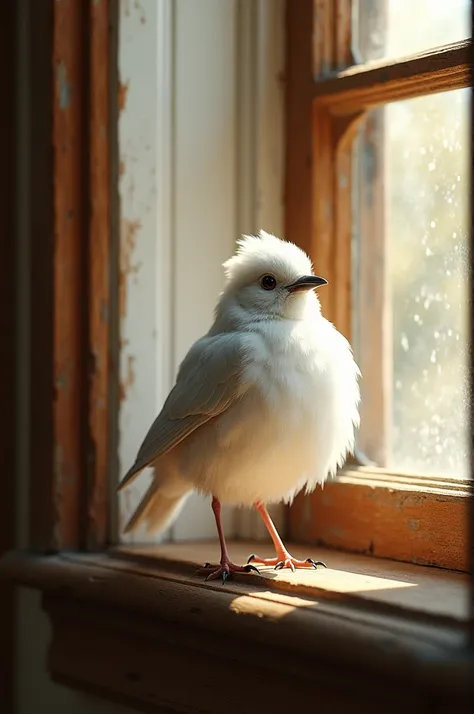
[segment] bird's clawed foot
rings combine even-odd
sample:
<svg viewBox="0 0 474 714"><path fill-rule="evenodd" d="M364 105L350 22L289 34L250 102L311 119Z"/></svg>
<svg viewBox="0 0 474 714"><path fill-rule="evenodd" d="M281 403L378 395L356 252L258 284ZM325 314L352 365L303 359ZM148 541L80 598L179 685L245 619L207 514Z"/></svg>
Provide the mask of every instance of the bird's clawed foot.
<svg viewBox="0 0 474 714"><path fill-rule="evenodd" d="M285 552L278 553L276 557L267 559L261 558L255 554L249 556L247 563L256 563L268 566L274 566L275 571L287 568L293 571L300 568L312 568L317 569L318 566L328 567L323 561L316 561L310 558L303 560L298 560L285 551Z"/></svg>
<svg viewBox="0 0 474 714"><path fill-rule="evenodd" d="M215 580L221 577L222 581L222 584L225 584L226 580L230 578L233 573L247 573L254 572L259 573L258 569L254 566L248 564L244 566L240 566L233 563L229 560L223 560L218 566L205 563L204 566L196 571L196 575L206 575L205 581Z"/></svg>

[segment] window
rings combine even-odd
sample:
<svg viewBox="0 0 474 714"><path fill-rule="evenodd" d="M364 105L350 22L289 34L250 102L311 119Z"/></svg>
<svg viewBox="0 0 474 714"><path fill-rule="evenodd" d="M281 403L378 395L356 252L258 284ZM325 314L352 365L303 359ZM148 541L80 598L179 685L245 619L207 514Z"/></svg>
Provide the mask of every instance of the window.
<svg viewBox="0 0 474 714"><path fill-rule="evenodd" d="M290 71L292 77L300 73L299 86L289 110L288 186L287 236L308 248L320 273L328 277L331 287L322 296L324 314L351 340L363 373L361 419L355 462L346 465L336 480L307 498L299 496L290 514L293 537L384 556L463 569L467 567L467 497L469 493L468 390L468 356L469 124L470 76L468 67L470 3L462 0L447 4L439 1L343 0L334 3L315 0L312 21L301 12L293 40L296 44L311 25L313 34Z"/></svg>
<svg viewBox="0 0 474 714"><path fill-rule="evenodd" d="M120 242L119 318L120 346L120 394L118 436L118 465L111 479L117 484L134 461L139 446L172 387L178 367L192 343L209 329L217 296L223 285L222 263L233 253L239 233L256 231L263 225L280 236L283 232L283 121L284 97L281 76L284 66L284 3L279 0L257 10L227 2L207 3L198 14L193 3L173 2L125 3L120 4L118 51L121 102L118 123ZM147 487L151 468L120 495L114 537L124 544L216 538L215 524L208 498L192 495L167 533L153 536L144 529L124 536L123 528ZM258 515L225 506L224 518L228 537L253 537L266 531ZM282 509L276 506L272 515L278 519ZM264 117L272 115L270 129Z"/></svg>
<svg viewBox="0 0 474 714"><path fill-rule="evenodd" d="M220 266L238 233L264 225L304 246L332 287L321 294L324 312L354 343L365 374L363 423L356 462L347 465L337 481L296 502L290 512L290 536L302 542L315 541L374 554L465 569L465 537L468 485L460 449L442 444L462 444L465 423L461 409L448 422L434 401L417 418L406 402L414 384L424 390L453 364L453 394L462 394L464 358L456 346L466 340L465 319L454 305L462 301L466 190L462 147L470 47L462 21L451 29L457 43L397 61L400 17L389 15L391 5L320 1L287 8L285 228L282 232L281 175L283 4L269 3L264 13L241 8L236 15L224 4L199 14L200 32L195 31L196 14L188 3L147 3L145 22L140 4L91 4L91 46L83 45L74 30L82 10L54 4L53 26L36 38L35 50L48 67L50 46L57 55L55 81L47 79L41 96L55 108L52 116L35 104L31 110L47 119L31 127L33 181L43 189L31 193L32 225L44 235L57 235L56 244L32 241L31 329L31 344L47 344L49 353L31 360L31 499L43 507L31 510L31 531L37 544L48 548L101 545L117 541L120 527L133 506L126 491L117 514L110 495L168 390L179 361L190 342L206 328L221 276ZM452 279L442 289L452 292L453 327L442 322L434 292L412 296L424 301L418 313L410 305L410 335L402 326L396 342L387 315L401 321L409 313L393 311L394 288L399 308L413 289L396 275L392 255L394 220L406 220L406 210L396 203L394 177L404 159L397 150L398 114L411 126L411 151L418 158L405 178L427 194L425 211L430 213L430 182L435 180L460 211L444 215L452 238ZM172 538L215 537L208 503L194 501L192 524L187 511L176 525ZM449 154L451 164L431 170L430 143L417 140L415 131L426 134L425 115L443 111L450 98L453 111L431 143L434 150ZM256 537L261 531L242 513L228 512L228 535ZM218 183L226 201L197 224L200 208ZM210 265L197 310L193 292L197 288L195 269ZM209 51L217 22L223 63L211 62ZM202 166L218 136L220 142L213 171L203 172ZM433 317L429 342L415 315L422 319L421 308ZM116 117L103 88L118 82ZM109 37L108 20L116 7L117 47ZM427 243L423 249L438 250L435 229L428 225ZM408 354L421 377L401 374ZM218 93L226 111L205 113ZM424 453L442 446L438 460L429 465ZM376 254L388 277L370 269ZM179 207L196 206L191 220ZM433 13L433 34L444 21ZM195 106L197 94L207 91L210 97ZM44 182L45 166L57 179ZM187 292L178 289L178 279L186 279ZM53 136L56 153L45 152ZM43 276L49 276L51 288L45 292ZM116 368L120 370L120 389L115 384ZM409 442L415 422L420 432ZM120 250L111 237L120 234ZM353 63L367 53L367 63ZM83 152L76 136L90 148ZM179 32L171 43L170 27Z"/></svg>
<svg viewBox="0 0 474 714"><path fill-rule="evenodd" d="M461 479L469 478L467 361L468 347L468 153L469 89L457 90L395 102L369 114L354 145L353 247L352 256L353 311L352 340L362 368L370 377L363 380L362 426L359 438L360 456L366 461L397 472L422 476Z"/></svg>
<svg viewBox="0 0 474 714"><path fill-rule="evenodd" d="M17 117L3 137L17 172L3 215L11 234L4 254L5 291L12 297L1 308L17 334L5 332L7 348L2 355L7 377L7 411L16 412L6 430L1 544L10 547L15 525L19 548L0 561L1 586L5 580L40 590L51 629L41 628L38 600L14 614L9 593L4 597L5 646L0 648L5 673L14 672L19 691L38 679L32 641L55 682L135 707L138 711L221 711L224 699L233 711L300 711L313 707L316 690L321 711L347 711L358 701L366 712L469 710L471 675L466 648L466 575L347 553L350 549L465 570L467 483L449 448L436 456L445 473L435 474L417 449L440 438L461 440L463 421L435 422L437 403L423 404L424 436L393 450L401 429L411 433L410 414L400 413L405 388L416 380L399 371L429 358L429 380L453 357L460 368L465 364L455 345L466 338L461 313L454 329L430 294L412 293L413 276L393 261L394 215L406 221L406 191L398 192L397 111L413 128L410 171L403 174L422 204L410 217L411 231L422 225L427 239L414 244L406 234L412 265L423 271L429 258L443 263L446 254L456 279L442 285L454 304L463 299L462 210L444 213L449 249L441 261L440 202L430 217L431 180L447 198L463 206L462 128L471 44L454 27L451 39L457 45L399 61L397 47L370 33L385 64L364 39L368 27L385 28L388 4L372 3L369 15L345 0L286 2L286 31L283 22L284 0L224 3L220 0L45 0L9 4L19 15L6 14L6 34L15 45L18 66L5 84L7 108L18 92ZM228 582L225 587L193 577L196 561L215 555L214 543L119 547L115 484L165 395L182 351L204 327L220 275L219 265L238 233L264 224L306 247L332 287L321 294L327 315L356 342L359 359L374 362L365 387L372 428L361 432L357 459L309 499L299 498L289 513L289 527L302 555L308 541L340 546L328 570L253 574ZM282 231L282 68L286 65L286 230ZM449 121L441 121L429 144L423 134L428 107L452 99ZM206 258L203 312L194 308L195 295L179 293L179 278L196 287L193 271ZM382 330L386 313L399 320L417 314L406 341ZM229 535L258 535L253 523L229 513ZM208 216L207 190L223 185L225 209ZM210 533L210 513L196 509L189 535ZM356 31L368 64L354 64ZM17 524L12 524L13 486L19 495ZM236 560L248 555L248 543L234 543ZM12 623L19 622L18 653L13 653ZM417 341L428 320L433 319L429 340ZM200 170L212 153L217 174ZM374 254L385 271L370 270ZM416 297L432 301L412 310ZM210 114L199 104L202 96L213 110ZM191 202L192 221L181 208ZM190 680L182 687L183 662ZM411 311L395 312L407 300ZM415 464L403 472L402 458ZM222 94L222 103L215 102L215 90Z"/></svg>

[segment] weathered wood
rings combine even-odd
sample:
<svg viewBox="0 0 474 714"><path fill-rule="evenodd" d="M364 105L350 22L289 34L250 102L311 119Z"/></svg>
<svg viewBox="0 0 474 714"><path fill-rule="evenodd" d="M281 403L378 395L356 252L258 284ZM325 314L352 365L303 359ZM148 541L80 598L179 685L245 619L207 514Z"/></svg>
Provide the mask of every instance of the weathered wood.
<svg viewBox="0 0 474 714"><path fill-rule="evenodd" d="M468 699L470 667L464 653L464 625L420 618L407 620L374 607L362 609L354 605L354 597L327 600L321 593L316 597L299 588L271 590L251 575L227 583L225 587L194 578L190 566L154 564L152 559L132 562L111 556L57 556L37 558L16 555L2 562L0 573L26 585L41 588L52 625L50 667L54 679L148 711L186 711L221 712L224 699L227 711L236 712L262 712L262 706L277 712L287 711L291 700L300 711L312 706L318 690L318 710L332 712L360 704L364 711L417 711L429 705L431 696L439 705L449 701L453 711L462 710ZM274 687L284 677L285 687ZM185 672L187 687L181 686Z"/></svg>
<svg viewBox="0 0 474 714"><path fill-rule="evenodd" d="M392 390L393 358L391 303L391 287L388 266L388 244L385 227L386 216L385 143L384 135L385 111L381 108L368 113L361 131L358 149L354 154L354 167L352 172L356 177L356 214L352 219L358 223L352 233L356 235L357 269L352 271L351 300L351 310L356 319L353 323L352 344L356 351L357 359L362 375L360 413L362 427L358 435L358 446L361 458L379 465L386 465L392 437ZM345 251L355 250L349 243ZM364 379L364 375L369 375L370 379Z"/></svg>
<svg viewBox="0 0 474 714"><path fill-rule="evenodd" d="M333 5L335 14L334 23L335 32L333 33L334 43L334 64L333 69L342 70L350 66L354 61L352 47L352 8L353 4L352 0L328 0Z"/></svg>
<svg viewBox="0 0 474 714"><path fill-rule="evenodd" d="M312 231L312 102L313 81L311 68L312 56L312 0L300 0L296 3L287 2L286 13L286 77L285 94L286 116L285 197L285 237L306 249L310 250Z"/></svg>
<svg viewBox="0 0 474 714"><path fill-rule="evenodd" d="M316 543L397 560L467 571L469 566L467 542L468 534L468 516L470 496L468 492L462 494L453 489L441 492L428 490L426 484L417 484L415 477L404 484L397 484L395 479L382 482L376 480L376 471L364 479L342 473L337 481L327 483L323 489L317 489L308 500L299 500L292 509L290 533L292 538L301 542Z"/></svg>
<svg viewBox="0 0 474 714"><path fill-rule="evenodd" d="M319 80L314 83L313 94L316 101L322 105L330 107L333 114L349 114L360 111L385 103L469 86L471 81L472 49L472 40L466 40L445 47L433 49L419 54L411 58L399 60L395 59L358 65L342 71L329 78Z"/></svg>
<svg viewBox="0 0 474 714"><path fill-rule="evenodd" d="M350 339L355 303L354 299L351 245L353 217L352 202L353 146L356 130L371 108L388 102L469 86L472 82L472 40L428 51L408 59L374 62L338 71L338 62L351 60L350 8L345 4L314 0L312 22L302 21L302 5L288 2L289 67L287 97L287 149L288 153L287 180L294 190L287 197L286 235L310 253L315 270L330 282L318 293L324 315ZM355 478L351 485L331 484L309 496L299 494L289 512L290 537L303 541L322 542L342 548L365 550L403 560L426 562L453 568L467 569L467 500L454 490L441 511L437 497L426 491L418 494L418 510L412 507L409 520L400 507L397 488L388 483L376 483L378 469L374 466L372 486ZM380 325L387 320L387 287L380 276L372 296L373 308L361 316L376 336L364 353L365 373L372 381L374 390L387 391L389 363L383 351L387 351L387 328ZM371 425L378 425L371 436L380 456L384 452L389 400L385 393L369 406ZM307 118L308 97L307 92L308 59L306 50L310 25L314 33L312 67L312 121L309 129ZM372 241L371 250L381 256L380 242L383 238L378 212L378 237ZM310 157L311 175L303 170L304 157ZM440 543L438 518L446 541ZM414 524L424 523L423 536ZM370 365L377 362L378 368L371 372Z"/></svg>
<svg viewBox="0 0 474 714"><path fill-rule="evenodd" d="M90 168L89 267L89 344L88 465L87 524L86 542L89 549L96 549L104 546L107 540L108 513L109 435L109 386L110 382L109 365L109 327L112 317L109 274L112 268L110 257L110 120L109 116L110 86L109 0L96 1L90 0L89 6L90 36L90 111L89 122Z"/></svg>
<svg viewBox="0 0 474 714"><path fill-rule="evenodd" d="M45 598L44 607L50 615L54 633L50 654L50 668L55 681L96 693L146 712L193 712L221 714L223 705L228 714L251 714L270 711L279 714L293 710L301 712L312 708L317 691L317 712L346 712L359 702L365 712L397 713L401 709L415 713L423 700L409 686L396 691L385 684L386 692L382 695L379 682L375 687L357 673L348 669L335 670L324 659L310 660L285 654L284 643L272 648L258 643L250 647L231 639L207 631L185 630L177 624L154 623L145 630L124 633L120 628L119 613L116 621L117 629L110 625L110 613L77 607L56 609L56 602Z"/></svg>
<svg viewBox="0 0 474 714"><path fill-rule="evenodd" d="M323 77L329 73L334 69L333 42L333 2L330 0L313 0L313 9L311 21L312 35L312 71L313 77ZM295 8L287 8L291 14L295 12Z"/></svg>
<svg viewBox="0 0 474 714"><path fill-rule="evenodd" d="M109 4L106 0L66 0L59 2L32 3L31 39L32 105L31 138L32 254L31 299L31 343L34 347L31 360L31 492L30 543L40 550L103 546L106 540L107 518L109 347L109 252L110 248L109 203Z"/></svg>
<svg viewBox="0 0 474 714"><path fill-rule="evenodd" d="M57 508L56 538L60 547L75 547L80 541L81 490L84 486L85 461L83 424L87 395L84 389L85 362L84 337L85 328L84 309L87 299L84 289L87 233L85 172L87 167L87 155L84 149L87 139L84 117L86 110L86 83L87 52L81 30L84 22L84 3L80 0L67 0L54 5L52 62L53 66L53 218L54 222L53 273L53 348L54 352L52 405L53 411L53 458L52 483L43 496L54 498Z"/></svg>

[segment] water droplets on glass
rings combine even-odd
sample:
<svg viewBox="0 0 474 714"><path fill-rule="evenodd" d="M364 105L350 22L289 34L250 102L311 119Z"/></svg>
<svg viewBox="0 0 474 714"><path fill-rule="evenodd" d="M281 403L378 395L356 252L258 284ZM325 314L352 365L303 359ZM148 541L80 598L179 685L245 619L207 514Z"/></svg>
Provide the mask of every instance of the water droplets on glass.
<svg viewBox="0 0 474 714"><path fill-rule="evenodd" d="M389 431L383 466L403 472L468 478L467 375L468 327L468 256L469 160L468 139L469 117L469 88L394 103L378 110L383 118L383 159L383 187L386 276L388 287L390 366L391 387ZM364 336L363 313L356 317L359 344ZM362 181L358 188L358 201L364 203L364 191L374 191ZM356 148L355 159L362 159L365 147L363 137ZM355 228L355 242L364 242L364 236Z"/></svg>

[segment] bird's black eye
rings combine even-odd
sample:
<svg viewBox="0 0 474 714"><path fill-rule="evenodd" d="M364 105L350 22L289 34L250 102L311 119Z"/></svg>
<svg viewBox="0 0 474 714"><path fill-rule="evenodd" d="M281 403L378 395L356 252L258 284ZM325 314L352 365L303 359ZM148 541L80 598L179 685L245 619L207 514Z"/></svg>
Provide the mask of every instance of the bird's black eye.
<svg viewBox="0 0 474 714"><path fill-rule="evenodd" d="M262 288L266 290L274 290L276 286L276 280L274 276L272 275L265 275L261 278L260 283Z"/></svg>

